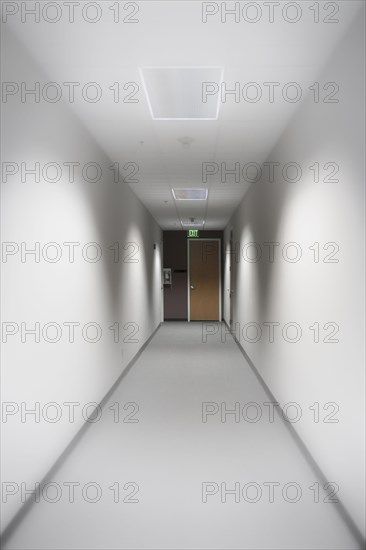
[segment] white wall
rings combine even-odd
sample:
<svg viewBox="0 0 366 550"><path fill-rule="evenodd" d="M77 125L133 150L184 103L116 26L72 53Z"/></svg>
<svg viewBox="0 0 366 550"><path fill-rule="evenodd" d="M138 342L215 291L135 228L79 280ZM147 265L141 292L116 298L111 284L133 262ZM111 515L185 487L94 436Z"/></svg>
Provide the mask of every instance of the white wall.
<svg viewBox="0 0 366 550"><path fill-rule="evenodd" d="M360 529L364 532L364 354L363 350L364 326L364 133L364 67L363 22L360 16L341 43L317 81L324 82L334 81L340 83L339 103L314 103L309 95L273 150L268 161L297 162L303 167L303 178L297 183L286 183L278 176L273 184L268 181L253 184L226 228L224 241L228 247L230 227L234 228L234 241L240 244L241 252L245 243L254 242L261 246L264 256L253 264L241 254L235 268L234 322L239 323L240 341L281 406L290 402L297 402L303 410L301 419L293 425L330 481L335 481L340 487L339 495ZM322 164L334 161L340 166L339 183L314 183L309 167L315 162ZM313 332L308 328L318 321L321 327L329 321L339 324L339 343L314 343ZM310 246L316 242L323 244L334 242L339 244L338 263L323 263L325 253L322 249L320 262L316 263ZM321 412L320 422L316 423L308 407L318 401L321 407L328 402L336 402L340 409L336 416L338 423L324 423L324 414L332 412L332 408ZM296 343L287 343L280 333L287 322L296 322L302 327L302 338ZM285 261L281 253L283 245L295 241L301 246L302 256L298 262ZM251 321L260 324L263 333L258 342L253 343L254 331L243 337L243 327ZM268 330L262 322L278 322L273 343L269 343ZM268 249L264 242L278 242L273 263L268 260ZM228 322L229 303L226 291L224 311ZM229 287L229 274L226 268L225 288ZM254 258L254 247L247 251ZM321 341L329 331L321 332ZM290 256L296 251L288 249Z"/></svg>
<svg viewBox="0 0 366 550"><path fill-rule="evenodd" d="M72 161L81 163L96 162L101 166L103 174L99 183L87 183L76 169L75 182L69 183L66 168L59 182L49 183L42 176L38 184L31 175L22 183L19 172L3 183L3 241L33 248L38 241L42 252L38 264L30 254L23 263L20 252L3 257L3 323L14 322L20 329L3 344L2 399L19 407L34 408L36 401L42 406L55 401L61 409L62 419L54 424L41 416L39 422L29 415L23 423L19 412L9 417L3 425L2 442L7 451L3 458L2 478L4 482L26 483L28 489L41 479L83 424L82 406L91 402L99 403L132 358L161 322L161 230L145 208L126 184L113 182L113 172L107 168L112 164L67 107L60 103L34 103L31 99L25 103L10 101L3 104L3 162L25 163L29 166L54 162L61 164ZM4 28L4 52L3 81L48 81L8 29ZM81 327L90 322L97 323L103 332L97 343L86 342L81 336ZM96 264L84 260L81 251L84 245L91 242L99 243L103 256ZM63 331L59 342L46 342L41 329L50 322L57 323ZM59 261L54 263L45 260L42 255L43 245L51 242L57 243L62 255ZM36 322L40 323L41 330L40 343L35 343L34 336L28 335L25 342L21 343L21 322L33 328ZM2 506L5 526L21 505L18 495ZM139 327L135 343L123 342L133 329L124 327L129 321ZM117 241L121 246L121 260L115 263L108 247ZM68 249L64 242L77 242L74 264L68 261ZM81 323L75 330L75 343L70 343L66 322ZM71 423L65 402L81 403L75 410L75 421ZM133 257L137 263L123 261L135 248L122 249L129 242L140 248ZM109 326L120 322L120 341L115 343ZM53 338L56 332L51 329L45 338ZM48 409L49 417L56 413L56 409ZM48 248L50 258L56 249ZM91 328L88 338L94 338Z"/></svg>

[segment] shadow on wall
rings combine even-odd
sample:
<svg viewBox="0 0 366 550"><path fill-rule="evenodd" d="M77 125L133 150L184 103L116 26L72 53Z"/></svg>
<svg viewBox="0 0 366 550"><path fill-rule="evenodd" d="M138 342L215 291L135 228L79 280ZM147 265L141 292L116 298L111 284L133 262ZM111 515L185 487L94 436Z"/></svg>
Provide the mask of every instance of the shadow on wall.
<svg viewBox="0 0 366 550"><path fill-rule="evenodd" d="M357 171L364 154L364 136L360 130L358 106L364 104L362 74L357 75L353 66L348 62L352 55L349 50L360 52L361 57L364 50L363 35L363 17L357 17L317 78L322 82L335 78L334 70L329 71L326 67L343 66L338 78L342 94L336 103L314 103L313 96L310 91L283 131L265 162L279 162L280 166L273 181L262 181L252 184L232 219L233 225L241 228L241 236L234 234L234 242L248 231L253 242L261 246L262 254L260 261L249 264L254 268L253 278L257 285L256 308L260 318L264 318L270 304L277 258L281 257L283 245L296 239L301 225L302 234L312 245L311 239L319 240L319 233L332 235L340 226L344 211L360 209L357 200L351 199L350 186L354 189L354 198L358 195L359 175ZM347 177L347 188L322 182L324 175L330 176L330 171L320 174L320 183L314 183L314 173L308 168L316 162L321 166L336 157L339 168L335 178ZM297 163L301 170L301 180L288 183L282 176L281 171L286 163ZM279 246L274 249L276 261L270 263L268 246L262 244L279 242ZM352 223L358 223L363 214L355 213ZM356 107L352 110L346 101L351 97ZM288 227L296 227L296 234L289 234ZM296 178L296 172L290 169L289 178ZM251 248L247 255L255 257L255 249ZM243 261L241 248L239 261ZM353 44L348 40L352 35ZM293 215L300 216L295 221Z"/></svg>
<svg viewBox="0 0 366 550"><path fill-rule="evenodd" d="M263 247L263 243L277 242L281 223L281 219L285 206L286 201L290 200L289 191L285 184L280 190L277 185L259 182L253 184L247 193L242 205L235 215L235 223L240 223L239 219L244 221L241 230L241 235L250 234L250 241L246 239L242 242L241 238L234 233L234 246L238 247L237 252L238 262L248 262L254 271L253 278L257 287L256 300L257 310L260 317L264 315L270 299L274 265L268 260L269 254L269 247ZM237 288L237 281L234 281L234 288ZM258 253L258 261L249 262L257 258ZM238 272L235 269L234 274Z"/></svg>
<svg viewBox="0 0 366 550"><path fill-rule="evenodd" d="M150 275L154 267L154 254L160 254L160 247L154 252L152 242L159 242L161 237L157 224L146 209L123 180L121 175L118 182L114 181L115 174L110 168L113 163L103 152L86 127L68 106L61 103L44 105L37 120L38 134L42 136L43 142L39 138L36 151L58 151L62 132L65 143L80 143L80 150L75 150L68 146L68 154L65 162L75 161L81 164L96 163L102 167L102 178L97 182L86 181L81 176L72 183L63 179L57 182L49 183L42 181L38 184L40 194L44 190L44 186L52 186L57 198L61 192L64 200L74 202L77 195L82 195L82 202L86 207L87 212L96 231L94 237L102 252L101 263L105 272L106 286L111 318L119 320L124 304L120 302L126 271L134 266L135 259L140 265L139 278L145 288L139 288L140 304L145 298L149 301L148 310L152 321L154 308L160 310L159 304L154 302L158 296L154 285L160 289L160 281ZM6 39L7 48L13 52L14 59L21 59L27 64L28 75L37 75L38 80L48 82L52 80L42 70L8 25L5 30L8 35ZM57 201L50 203L47 192L42 194L45 212L54 211L57 216ZM29 150L26 136L22 145L19 146L23 159ZM42 230L47 235L46 220L39 220L45 224ZM132 235L131 245L125 248L128 242L129 235ZM93 158L87 157L89 151L93 151ZM129 295L132 288L137 290L138 284L129 289ZM44 161L50 163L55 158ZM44 116L45 111L51 116ZM62 188L66 186L66 193ZM54 201L53 194L50 198Z"/></svg>

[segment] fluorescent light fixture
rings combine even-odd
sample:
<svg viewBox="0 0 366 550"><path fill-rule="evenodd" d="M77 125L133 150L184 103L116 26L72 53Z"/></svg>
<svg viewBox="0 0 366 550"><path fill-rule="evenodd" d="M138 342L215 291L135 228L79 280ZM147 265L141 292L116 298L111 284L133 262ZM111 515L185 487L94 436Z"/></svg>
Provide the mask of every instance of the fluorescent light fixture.
<svg viewBox="0 0 366 550"><path fill-rule="evenodd" d="M208 196L208 189L196 188L186 188L182 189L172 189L173 196L175 200L206 200Z"/></svg>
<svg viewBox="0 0 366 550"><path fill-rule="evenodd" d="M220 95L219 91L223 78L223 67L209 67L146 67L140 68L140 74L149 108L153 120L217 120L220 107ZM207 95L206 101L203 101L203 85L214 83L217 87L217 92Z"/></svg>
<svg viewBox="0 0 366 550"><path fill-rule="evenodd" d="M183 227L203 227L205 222L203 221L205 220L196 220L192 222L191 220L181 220L181 223Z"/></svg>

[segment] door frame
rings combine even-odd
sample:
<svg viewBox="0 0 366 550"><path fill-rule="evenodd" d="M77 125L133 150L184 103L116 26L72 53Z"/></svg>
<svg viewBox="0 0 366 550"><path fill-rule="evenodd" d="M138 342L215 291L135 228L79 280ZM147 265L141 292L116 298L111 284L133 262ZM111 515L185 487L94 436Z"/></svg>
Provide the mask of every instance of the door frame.
<svg viewBox="0 0 366 550"><path fill-rule="evenodd" d="M218 241L219 245L218 257L219 279L219 323L222 319L222 287L221 264L222 264L221 257L221 238L188 238L187 241L187 304L188 318L188 322L191 322L190 315L190 241Z"/></svg>

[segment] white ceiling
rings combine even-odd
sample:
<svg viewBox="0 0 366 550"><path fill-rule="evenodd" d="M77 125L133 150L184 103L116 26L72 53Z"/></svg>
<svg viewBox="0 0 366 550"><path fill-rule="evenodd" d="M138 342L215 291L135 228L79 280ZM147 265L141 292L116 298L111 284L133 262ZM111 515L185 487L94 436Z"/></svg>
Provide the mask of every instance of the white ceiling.
<svg viewBox="0 0 366 550"><path fill-rule="evenodd" d="M202 162L233 163L262 162L268 158L274 145L299 106L280 100L273 103L263 100L256 103L228 101L221 105L218 120L152 120L141 81L139 67L224 67L224 77L229 89L236 82L299 82L305 91L320 75L323 66L359 9L361 1L340 1L339 24L314 24L309 6L314 2L300 2L304 16L298 23L288 24L280 16L271 24L265 14L259 23L234 22L230 17L225 24L216 16L203 23L201 17L201 1L139 1L138 24L113 23L110 7L114 2L98 2L104 10L100 22L90 24L77 17L74 24L69 24L64 17L57 23L22 23L19 17L10 18L9 23L25 46L51 80L58 82L98 82L103 88L102 100L95 104L79 100L70 106L113 162L134 162L139 164L139 183L129 184L163 229L181 229L180 220L193 217L204 218L206 229L223 229L248 188L249 183L222 183L218 177L209 179L207 186L202 184ZM140 88L136 96L138 103L115 103L108 87L117 81L121 83L136 82ZM205 187L209 188L208 201L174 201L171 191L174 187ZM181 138L190 138L188 146L181 143ZM262 2L256 2L262 6L263 14L267 13ZM122 17L128 12L121 9Z"/></svg>

